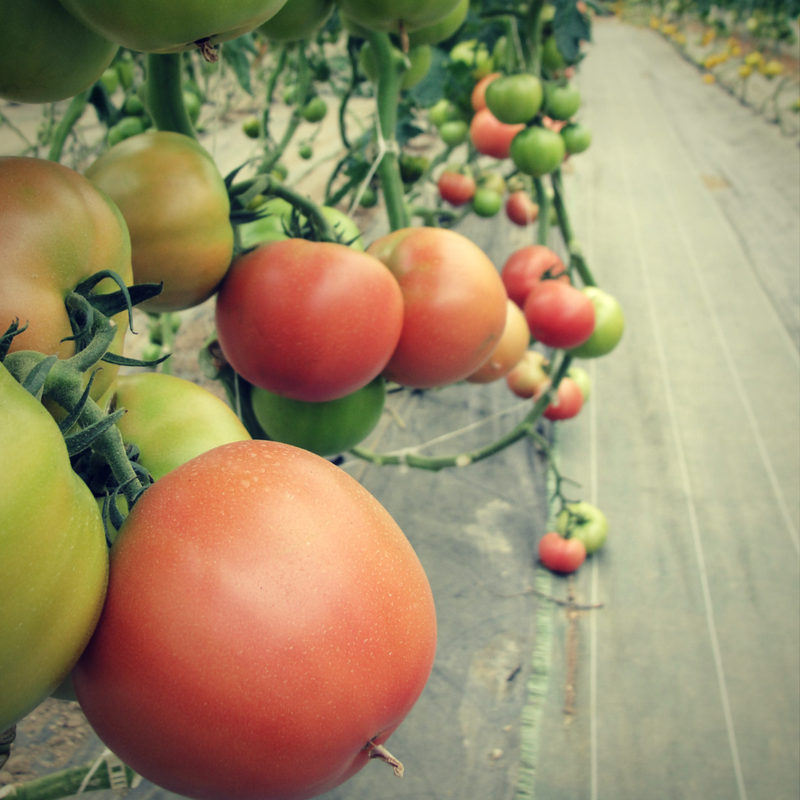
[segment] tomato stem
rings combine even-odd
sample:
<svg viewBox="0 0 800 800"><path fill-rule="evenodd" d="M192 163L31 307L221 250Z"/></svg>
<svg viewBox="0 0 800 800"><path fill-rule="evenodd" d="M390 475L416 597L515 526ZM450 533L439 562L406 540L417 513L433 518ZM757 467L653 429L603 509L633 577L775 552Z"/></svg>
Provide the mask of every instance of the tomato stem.
<svg viewBox="0 0 800 800"><path fill-rule="evenodd" d="M64 115L54 130L50 148L47 159L54 162L59 162L62 154L64 145L69 134L86 109L93 87L90 87L72 98Z"/></svg>
<svg viewBox="0 0 800 800"><path fill-rule="evenodd" d="M368 744L368 755L370 759L377 758L392 766L394 775L398 777L403 777L404 771L404 765L383 746L370 741Z"/></svg>
<svg viewBox="0 0 800 800"><path fill-rule="evenodd" d="M156 127L159 131L171 131L197 138L183 99L182 70L182 53L163 54L149 53L147 57L146 80L146 105Z"/></svg>

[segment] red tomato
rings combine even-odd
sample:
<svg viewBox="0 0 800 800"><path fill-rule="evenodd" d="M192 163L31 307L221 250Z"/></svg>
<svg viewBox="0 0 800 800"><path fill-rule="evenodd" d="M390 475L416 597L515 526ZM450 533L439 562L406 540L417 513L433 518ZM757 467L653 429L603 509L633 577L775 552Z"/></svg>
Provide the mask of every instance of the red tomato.
<svg viewBox="0 0 800 800"><path fill-rule="evenodd" d="M112 549L108 596L98 627L73 674L76 693L90 724L107 746L140 775L169 791L203 800L301 799L316 796L344 782L368 763L371 741L381 745L400 724L421 694L432 668L436 643L435 608L426 575L411 545L385 509L355 479L317 455L277 442L251 441L226 444L204 453L161 478L145 492L122 527ZM224 742L225 758L209 758Z"/></svg>
<svg viewBox="0 0 800 800"><path fill-rule="evenodd" d="M268 243L236 259L222 285L217 298L216 317L218 337L224 355L235 371L255 386L297 400L320 402L344 397L369 383L384 369L399 340L403 321L403 298L397 281L378 259L341 244L311 242L300 239L287 239Z"/></svg>
<svg viewBox="0 0 800 800"><path fill-rule="evenodd" d="M476 190L476 182L471 176L453 171L445 170L441 175L437 183L440 195L442 199L454 206L461 206L469 202L474 197Z"/></svg>
<svg viewBox="0 0 800 800"><path fill-rule="evenodd" d="M400 340L383 374L388 379L413 388L431 388L459 381L471 374L487 359L500 339L505 325L507 296L497 271L491 261L479 247L464 236L449 229L416 227L398 230L376 240L366 251L382 261L396 277L402 291L405 309Z"/></svg>
<svg viewBox="0 0 800 800"><path fill-rule="evenodd" d="M566 574L575 572L586 559L586 548L582 541L576 538L565 539L558 532L552 531L541 536L538 548L540 560L549 569L553 571Z"/></svg>
<svg viewBox="0 0 800 800"><path fill-rule="evenodd" d="M534 285L525 301L523 309L532 335L546 346L566 349L576 347L588 339L594 330L595 320L595 311L591 300L582 292L568 283L557 280L543 280Z"/></svg>
<svg viewBox="0 0 800 800"><path fill-rule="evenodd" d="M545 410L543 414L546 418L554 421L559 420L569 419L577 415L580 411L584 402L584 395L578 383L569 377L563 377L559 383L556 398Z"/></svg>
<svg viewBox="0 0 800 800"><path fill-rule="evenodd" d="M473 144L480 153L499 159L506 159L509 155L511 143L516 135L525 128L525 124L508 125L498 121L487 107L476 112L472 119L470 126L470 136Z"/></svg>
<svg viewBox="0 0 800 800"><path fill-rule="evenodd" d="M552 276L564 275L558 279L563 282L569 282L562 259L553 251L543 245L535 244L520 248L510 255L502 268L501 277L509 298L522 308L528 295L533 287L541 282L542 276L549 271Z"/></svg>
<svg viewBox="0 0 800 800"><path fill-rule="evenodd" d="M485 97L486 89L491 82L498 78L503 74L499 72L493 72L480 79L475 85L471 94L471 104L475 112L487 107Z"/></svg>
<svg viewBox="0 0 800 800"><path fill-rule="evenodd" d="M507 384L514 394L524 399L534 398L550 381L550 376L544 369L550 363L541 352L534 350L527 350L519 361L506 377Z"/></svg>
<svg viewBox="0 0 800 800"><path fill-rule="evenodd" d="M520 308L510 300L507 300L507 313L505 326L500 340L490 356L478 370L467 377L467 381L473 383L489 383L503 377L515 367L526 353L530 340L530 334L527 322Z"/></svg>
<svg viewBox="0 0 800 800"><path fill-rule="evenodd" d="M533 201L527 192L523 190L519 190L511 193L507 200L505 208L507 216L513 223L521 227L525 227L538 219L539 209L538 204Z"/></svg>

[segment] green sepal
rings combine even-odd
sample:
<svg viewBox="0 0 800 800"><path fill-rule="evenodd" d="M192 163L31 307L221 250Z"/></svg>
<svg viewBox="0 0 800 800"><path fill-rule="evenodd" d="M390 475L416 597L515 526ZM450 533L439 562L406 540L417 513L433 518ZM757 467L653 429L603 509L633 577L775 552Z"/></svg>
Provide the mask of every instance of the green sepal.
<svg viewBox="0 0 800 800"><path fill-rule="evenodd" d="M27 322L20 329L18 317L10 325L4 334L0 338L0 364L4 361L9 351L14 338L16 336L25 331L29 327Z"/></svg>
<svg viewBox="0 0 800 800"><path fill-rule="evenodd" d="M74 434L64 437L64 439L70 457L85 451L93 444L95 440L120 419L126 413L123 408L108 415L101 420Z"/></svg>

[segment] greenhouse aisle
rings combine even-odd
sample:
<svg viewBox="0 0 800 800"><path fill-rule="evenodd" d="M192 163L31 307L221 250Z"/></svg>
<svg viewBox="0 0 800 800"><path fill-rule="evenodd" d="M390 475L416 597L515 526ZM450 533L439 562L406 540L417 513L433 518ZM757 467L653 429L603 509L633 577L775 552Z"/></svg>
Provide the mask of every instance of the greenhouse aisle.
<svg viewBox="0 0 800 800"><path fill-rule="evenodd" d="M552 594L574 600L575 606L553 606L550 657L540 669L547 686L534 754L523 766L530 783L523 796L540 800L701 798L707 800L795 800L800 794L800 606L798 566L800 515L800 385L797 324L800 252L800 161L797 145L718 88L703 84L697 71L658 35L612 21L599 21L580 84L584 99L582 118L594 133L593 147L576 161L567 187L577 230L600 285L619 298L628 316L626 335L616 352L590 366L594 379L593 398L578 418L561 426L559 444L562 471L582 484L578 494L603 508L612 522L608 544L571 580L552 579Z"/></svg>

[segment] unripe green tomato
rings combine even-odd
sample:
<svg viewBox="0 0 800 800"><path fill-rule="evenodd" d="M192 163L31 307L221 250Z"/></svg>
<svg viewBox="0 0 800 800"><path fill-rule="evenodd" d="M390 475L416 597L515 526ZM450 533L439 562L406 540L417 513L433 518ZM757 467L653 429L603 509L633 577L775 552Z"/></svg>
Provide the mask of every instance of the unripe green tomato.
<svg viewBox="0 0 800 800"><path fill-rule="evenodd" d="M454 46L450 53L450 58L454 61L462 62L472 68L472 75L477 79L484 77L494 71L494 61L485 44L479 42L475 39L461 42Z"/></svg>
<svg viewBox="0 0 800 800"><path fill-rule="evenodd" d="M503 76L495 79L487 86L485 97L487 106L497 119L505 124L516 124L528 122L538 113L542 105L543 97L543 87L538 77L529 73L521 73L513 75Z"/></svg>
<svg viewBox="0 0 800 800"><path fill-rule="evenodd" d="M385 380L379 377L350 395L326 402L305 402L284 397L256 387L251 387L250 400L253 414L266 435L271 439L305 449L322 456L336 455L357 445L373 431L381 416L385 398Z"/></svg>
<svg viewBox="0 0 800 800"><path fill-rule="evenodd" d="M450 147L455 147L466 142L469 136L469 124L461 120L454 120L443 123L439 128L439 134L443 142Z"/></svg>
<svg viewBox="0 0 800 800"><path fill-rule="evenodd" d="M580 92L574 84L549 83L545 85L545 96L544 109L546 114L554 120L569 120L579 109L581 102Z"/></svg>
<svg viewBox="0 0 800 800"><path fill-rule="evenodd" d="M323 27L332 14L334 7L334 0L288 0L276 14L260 26L258 30L270 41L283 42L292 42L311 38L319 29Z"/></svg>
<svg viewBox="0 0 800 800"><path fill-rule="evenodd" d="M310 160L313 156L313 151L312 147L308 144L302 144L298 149L298 153L301 158L305 160Z"/></svg>
<svg viewBox="0 0 800 800"><path fill-rule="evenodd" d="M270 174L278 180L283 181L287 178L288 174L288 169L285 164L278 163L273 166Z"/></svg>
<svg viewBox="0 0 800 800"><path fill-rule="evenodd" d="M99 81L103 84L109 95L113 94L120 84L118 71L113 67L109 67L101 74Z"/></svg>
<svg viewBox="0 0 800 800"><path fill-rule="evenodd" d="M493 189L484 187L476 190L475 194L472 201L472 210L479 216L488 218L496 215L500 210L502 206L502 197L498 192Z"/></svg>
<svg viewBox="0 0 800 800"><path fill-rule="evenodd" d="M290 86L284 91L283 98L283 102L288 105L292 105L296 102L297 98L297 86Z"/></svg>
<svg viewBox="0 0 800 800"><path fill-rule="evenodd" d="M587 555L595 552L601 548L606 542L609 525L607 517L599 508L585 501L574 503L568 503L557 516L556 529L561 535L568 534L569 538L574 538L580 540L586 548Z"/></svg>
<svg viewBox="0 0 800 800"><path fill-rule="evenodd" d="M567 371L567 376L571 378L580 388L584 404L588 401L591 395L592 384L591 379L587 371L581 367L577 366L571 366Z"/></svg>
<svg viewBox="0 0 800 800"><path fill-rule="evenodd" d="M243 122L242 129L247 137L255 139L259 137L260 133L260 121L254 117Z"/></svg>
<svg viewBox="0 0 800 800"><path fill-rule="evenodd" d="M120 83L125 91L131 90L134 82L134 63L132 55L129 51L123 50L119 56L119 60L116 62L115 67L118 73Z"/></svg>
<svg viewBox="0 0 800 800"><path fill-rule="evenodd" d="M137 94L130 94L125 100L123 107L124 113L129 116L142 115L146 113L146 110L144 104L141 99Z"/></svg>
<svg viewBox="0 0 800 800"><path fill-rule="evenodd" d="M378 198L376 190L370 186L366 186L361 194L359 201L359 205L364 208L372 208L377 204Z"/></svg>
<svg viewBox="0 0 800 800"><path fill-rule="evenodd" d="M427 45L436 44L450 38L461 26L466 18L469 8L469 0L458 0L457 4L447 16L435 23L409 33L409 46L413 47L421 45Z"/></svg>
<svg viewBox="0 0 800 800"><path fill-rule="evenodd" d="M414 183L422 177L429 165L429 159L424 156L413 156L406 154L401 154L399 161L399 165L402 179L404 183Z"/></svg>
<svg viewBox="0 0 800 800"><path fill-rule="evenodd" d="M480 185L482 188L491 189L501 195L505 194L506 190L506 181L499 173L491 172L481 177L480 181Z"/></svg>
<svg viewBox="0 0 800 800"><path fill-rule="evenodd" d="M510 149L510 156L516 167L525 174L535 177L540 177L553 171L561 164L566 152L564 142L559 133L543 127L533 126L520 131L512 141Z"/></svg>
<svg viewBox="0 0 800 800"><path fill-rule="evenodd" d="M549 70L553 71L561 69L566 66L566 62L558 47L557 42L554 36L550 36L544 42L542 49L542 65Z"/></svg>
<svg viewBox="0 0 800 800"><path fill-rule="evenodd" d="M584 152L590 146L592 139L591 131L585 126L580 123L570 123L563 128L560 132L565 144L566 152L570 154L576 154Z"/></svg>
<svg viewBox="0 0 800 800"><path fill-rule="evenodd" d="M319 122L326 116L327 110L327 104L321 97L314 97L305 105L300 114L306 122L315 123Z"/></svg>
<svg viewBox="0 0 800 800"><path fill-rule="evenodd" d="M428 111L428 116L431 122L434 126L439 127L445 123L451 121L467 121L466 115L451 101L445 98L443 98L432 105Z"/></svg>
<svg viewBox="0 0 800 800"><path fill-rule="evenodd" d="M432 50L427 44L410 49L408 53L409 67L403 71L400 80L400 90L406 90L414 87L423 79L429 70L432 59ZM377 56L368 41L362 47L359 54L359 62L362 69L369 80L374 83L378 80L379 66ZM396 50L397 58L402 58L400 51Z"/></svg>
<svg viewBox="0 0 800 800"><path fill-rule="evenodd" d="M190 120L194 124L198 121L202 104L200 98L193 92L185 90L182 93L185 108Z"/></svg>
<svg viewBox="0 0 800 800"><path fill-rule="evenodd" d="M138 116L129 116L122 119L108 130L108 141L109 147L113 146L123 140L139 134L143 133L145 129L142 118Z"/></svg>

